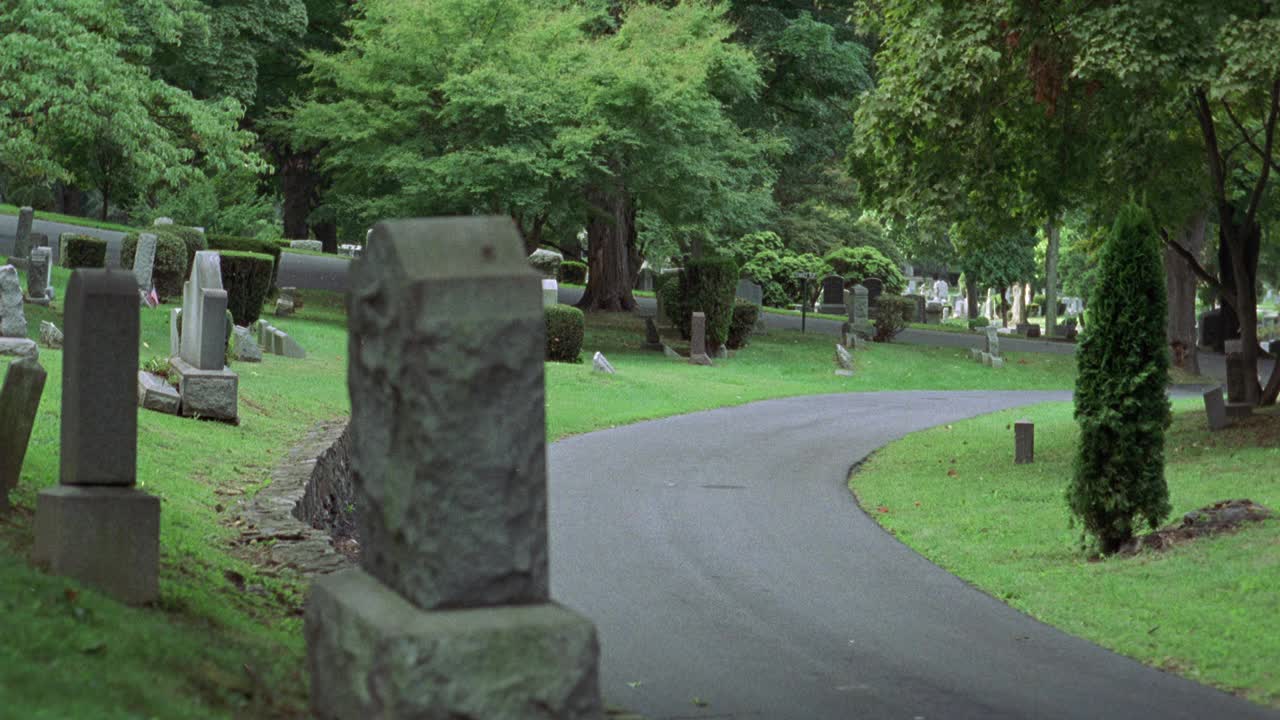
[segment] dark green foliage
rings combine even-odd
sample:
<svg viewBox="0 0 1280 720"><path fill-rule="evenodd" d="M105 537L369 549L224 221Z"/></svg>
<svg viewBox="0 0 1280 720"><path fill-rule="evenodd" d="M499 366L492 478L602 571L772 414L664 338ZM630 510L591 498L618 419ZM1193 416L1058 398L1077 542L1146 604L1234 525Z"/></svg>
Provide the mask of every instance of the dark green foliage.
<svg viewBox="0 0 1280 720"><path fill-rule="evenodd" d="M795 254L788 251L765 249L757 253L742 269L741 274L762 286L764 304L773 307L786 307L800 300L803 284L795 276L800 273L811 273L816 279L808 283L808 301L816 301L821 289L819 280L832 272L832 268L818 256L810 254Z"/></svg>
<svg viewBox="0 0 1280 720"><path fill-rule="evenodd" d="M276 242L269 240L262 240L255 238L220 235L209 235L208 240L209 249L265 254L271 256L273 263L270 284L270 288L276 287L278 278L282 246Z"/></svg>
<svg viewBox="0 0 1280 720"><path fill-rule="evenodd" d="M577 308L561 304L547 306L544 311L546 323L546 359L551 361L575 363L579 362L584 337L585 319L583 312Z"/></svg>
<svg viewBox="0 0 1280 720"><path fill-rule="evenodd" d="M71 235L64 238L61 250L61 257L62 265L69 268L105 268L106 262L107 241L99 238L86 235Z"/></svg>
<svg viewBox="0 0 1280 720"><path fill-rule="evenodd" d="M1080 427L1079 451L1067 497L1072 513L1096 540L1102 553L1112 553L1131 537L1139 520L1154 530L1171 510L1164 475L1164 431L1172 419L1166 392L1169 362L1166 340L1166 293L1161 246L1148 212L1132 204L1121 209L1099 259L1097 283L1090 302L1090 323L1077 351L1078 369L1075 396L1075 417Z"/></svg>
<svg viewBox="0 0 1280 720"><path fill-rule="evenodd" d="M984 328L989 326L990 322L986 317L978 317L968 320L968 327L971 329Z"/></svg>
<svg viewBox="0 0 1280 720"><path fill-rule="evenodd" d="M706 314L706 341L709 352L726 343L731 325L738 278L738 265L731 257L712 257L689 260L680 275L680 292L687 300L689 313L701 311Z"/></svg>
<svg viewBox="0 0 1280 720"><path fill-rule="evenodd" d="M874 338L875 342L889 342L906 327L907 319L915 313L915 301L898 295L882 294L872 311L872 317L876 330Z"/></svg>
<svg viewBox="0 0 1280 720"><path fill-rule="evenodd" d="M159 228L147 230L158 237L152 278L153 284L161 300L181 296L183 284L187 278L190 264L185 243L178 235ZM125 236L122 241L120 259L121 268L132 269L139 233L134 232Z"/></svg>
<svg viewBox="0 0 1280 720"><path fill-rule="evenodd" d="M732 319L726 344L728 348L736 350L746 345L758 319L761 311L759 306L741 299L736 299L733 309Z"/></svg>
<svg viewBox="0 0 1280 720"><path fill-rule="evenodd" d="M558 271L558 282L568 284L580 285L585 284L587 271L587 265L578 261L566 260L560 264Z"/></svg>
<svg viewBox="0 0 1280 720"><path fill-rule="evenodd" d="M900 294L907 286L906 280L896 264L877 249L870 247L842 247L828 253L823 259L837 274L845 278L847 285L862 284L869 278L876 278L882 280L884 292L890 294Z"/></svg>
<svg viewBox="0 0 1280 720"><path fill-rule="evenodd" d="M258 320L261 314L263 304L270 290L272 273L274 263L272 257L266 254L224 250L219 253L223 286L227 293L228 309L237 325L246 326Z"/></svg>
<svg viewBox="0 0 1280 720"><path fill-rule="evenodd" d="M187 255L187 263L189 268L197 251L209 249L209 245L203 232L192 227L177 225L169 225L165 226L159 226L155 229L177 236L185 244Z"/></svg>
<svg viewBox="0 0 1280 720"><path fill-rule="evenodd" d="M660 276L656 279L655 288L662 301L664 312L671 323L678 331L682 339L690 339L690 310L687 297L683 292L682 273L669 273Z"/></svg>

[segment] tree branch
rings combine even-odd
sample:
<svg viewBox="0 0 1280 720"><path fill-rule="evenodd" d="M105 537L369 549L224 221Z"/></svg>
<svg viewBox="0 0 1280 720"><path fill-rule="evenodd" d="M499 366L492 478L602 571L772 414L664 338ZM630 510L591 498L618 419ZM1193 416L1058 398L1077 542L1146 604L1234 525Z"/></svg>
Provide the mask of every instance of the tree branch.
<svg viewBox="0 0 1280 720"><path fill-rule="evenodd" d="M1221 159L1211 108L1203 88L1197 88L1194 92L1197 105L1197 118L1201 127L1206 145L1207 160L1213 185L1213 189L1217 203L1221 207L1225 207L1227 203L1225 188L1225 174Z"/></svg>
<svg viewBox="0 0 1280 720"><path fill-rule="evenodd" d="M1242 144L1247 144L1260 156L1264 163L1269 164L1280 173L1280 166L1275 159L1267 154L1262 147L1258 146L1256 142L1236 115L1229 104L1225 100L1221 102L1229 117L1240 132L1242 140L1231 148L1224 159L1232 153Z"/></svg>
<svg viewBox="0 0 1280 720"><path fill-rule="evenodd" d="M1252 194L1246 215L1246 227L1252 227L1256 221L1257 214L1269 177L1271 164L1265 160L1271 157L1274 145L1274 140L1277 117L1280 113L1280 75L1273 79L1270 96L1270 107L1265 129L1263 161L1262 168Z"/></svg>
<svg viewBox="0 0 1280 720"><path fill-rule="evenodd" d="M1184 260L1199 279L1218 293L1225 303L1235 308L1235 298L1228 298L1229 294L1224 292L1220 281L1205 269L1194 255L1177 241L1171 237L1166 229L1162 227L1159 231L1162 239L1166 245Z"/></svg>

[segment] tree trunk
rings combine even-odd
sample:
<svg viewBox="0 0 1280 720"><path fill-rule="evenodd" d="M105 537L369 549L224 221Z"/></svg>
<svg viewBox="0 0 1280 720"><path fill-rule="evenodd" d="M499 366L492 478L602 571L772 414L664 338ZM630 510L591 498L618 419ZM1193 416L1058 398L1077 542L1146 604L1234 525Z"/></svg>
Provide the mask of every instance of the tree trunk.
<svg viewBox="0 0 1280 720"><path fill-rule="evenodd" d="M1053 337L1056 329L1058 296L1057 291L1057 272L1060 238L1060 227L1055 219L1050 219L1045 228L1047 240L1045 263L1045 277L1046 283L1044 295L1045 299L1043 311L1045 322L1045 336Z"/></svg>
<svg viewBox="0 0 1280 720"><path fill-rule="evenodd" d="M1027 311L1025 300L1025 291L1023 283L1014 283L1012 287L1013 299L1013 303L1012 312L1014 325L1025 324Z"/></svg>
<svg viewBox="0 0 1280 720"><path fill-rule="evenodd" d="M111 186L109 182L104 182L100 188L102 197L101 218L103 222L107 221Z"/></svg>
<svg viewBox="0 0 1280 720"><path fill-rule="evenodd" d="M84 194L82 190L76 187L58 183L55 188L55 211L63 214L81 216L84 210Z"/></svg>
<svg viewBox="0 0 1280 720"><path fill-rule="evenodd" d="M980 310L979 305L979 291L977 285L972 281L966 282L967 312L968 319L972 320L977 318Z"/></svg>
<svg viewBox="0 0 1280 720"><path fill-rule="evenodd" d="M325 221L314 225L313 228L316 238L322 242L322 252L336 254L338 249L338 244L336 223L332 221Z"/></svg>
<svg viewBox="0 0 1280 720"><path fill-rule="evenodd" d="M1237 321L1242 348L1243 371L1245 375L1246 400L1257 404L1261 399L1262 392L1258 379L1258 357L1256 293L1256 274L1260 243L1260 227L1254 222L1247 227L1237 222L1233 206L1227 205L1220 207L1220 247L1228 249L1226 263L1222 268L1222 278L1225 287L1229 267L1236 307L1233 312L1227 313L1232 309L1224 305L1223 312L1224 318L1229 315Z"/></svg>
<svg viewBox="0 0 1280 720"><path fill-rule="evenodd" d="M1200 371L1198 362L1195 307L1198 279L1188 262L1167 244L1164 252L1168 302L1167 339L1173 365L1189 373L1198 375ZM1178 232L1176 240L1184 248L1199 258L1203 250L1207 223L1208 211L1204 209L1188 220Z"/></svg>
<svg viewBox="0 0 1280 720"><path fill-rule="evenodd" d="M312 167L314 156L311 152L298 152L284 146L277 156L279 161L281 188L283 199L283 216L284 236L288 239L306 239L310 238L309 215L316 206L319 177Z"/></svg>
<svg viewBox="0 0 1280 720"><path fill-rule="evenodd" d="M635 207L630 195L621 185L608 188L588 190L588 199L590 210L587 226L588 256L588 274L587 285L577 307L585 311L631 311L637 306L632 291L635 277L631 267L631 254L635 247Z"/></svg>

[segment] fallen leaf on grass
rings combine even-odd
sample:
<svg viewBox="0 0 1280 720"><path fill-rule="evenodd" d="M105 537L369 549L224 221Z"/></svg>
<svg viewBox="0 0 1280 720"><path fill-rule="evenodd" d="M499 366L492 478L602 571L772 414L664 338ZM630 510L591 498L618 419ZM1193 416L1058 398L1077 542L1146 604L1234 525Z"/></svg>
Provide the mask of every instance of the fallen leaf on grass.
<svg viewBox="0 0 1280 720"><path fill-rule="evenodd" d="M694 697L692 700L692 704L698 707L705 707L709 706L709 703L699 697Z"/></svg>
<svg viewBox="0 0 1280 720"><path fill-rule="evenodd" d="M948 469L947 474L950 477L955 477L957 476L957 472L955 468L952 468Z"/></svg>
<svg viewBox="0 0 1280 720"><path fill-rule="evenodd" d="M65 588L64 591L64 596L69 603L75 603L78 598L78 591L72 588Z"/></svg>
<svg viewBox="0 0 1280 720"><path fill-rule="evenodd" d="M877 509L878 512L883 513L889 513L889 509L885 506L879 506Z"/></svg>

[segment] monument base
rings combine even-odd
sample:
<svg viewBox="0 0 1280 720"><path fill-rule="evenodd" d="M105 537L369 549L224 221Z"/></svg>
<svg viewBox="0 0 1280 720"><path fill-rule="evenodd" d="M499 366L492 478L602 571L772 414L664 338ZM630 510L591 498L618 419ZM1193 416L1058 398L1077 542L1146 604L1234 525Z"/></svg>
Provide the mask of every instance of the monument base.
<svg viewBox="0 0 1280 720"><path fill-rule="evenodd" d="M842 304L836 304L824 303L819 305L818 312L823 314L844 315L846 314L846 307Z"/></svg>
<svg viewBox="0 0 1280 720"><path fill-rule="evenodd" d="M851 323L850 327L851 331L864 339L870 339L874 338L875 332L875 327L873 323L869 321L859 321Z"/></svg>
<svg viewBox="0 0 1280 720"><path fill-rule="evenodd" d="M38 296L24 296L23 299L24 303L42 306L49 306L51 302L50 298L44 295Z"/></svg>
<svg viewBox="0 0 1280 720"><path fill-rule="evenodd" d="M225 366L219 370L202 370L194 367L180 357L171 357L169 366L178 376L178 388L182 399L181 412L182 416L214 419L235 423L238 417L238 375Z"/></svg>
<svg viewBox="0 0 1280 720"><path fill-rule="evenodd" d="M484 718L488 720L601 718L603 714L597 679L598 643L592 622L554 603L424 612L358 568L317 579L308 598L304 622L313 714L323 720L365 720L376 717L421 718Z"/></svg>
<svg viewBox="0 0 1280 720"><path fill-rule="evenodd" d="M131 487L62 485L39 492L37 500L32 560L57 575L69 577L99 590L126 604L138 605L153 602L158 598L159 534L160 502L158 498Z"/></svg>

